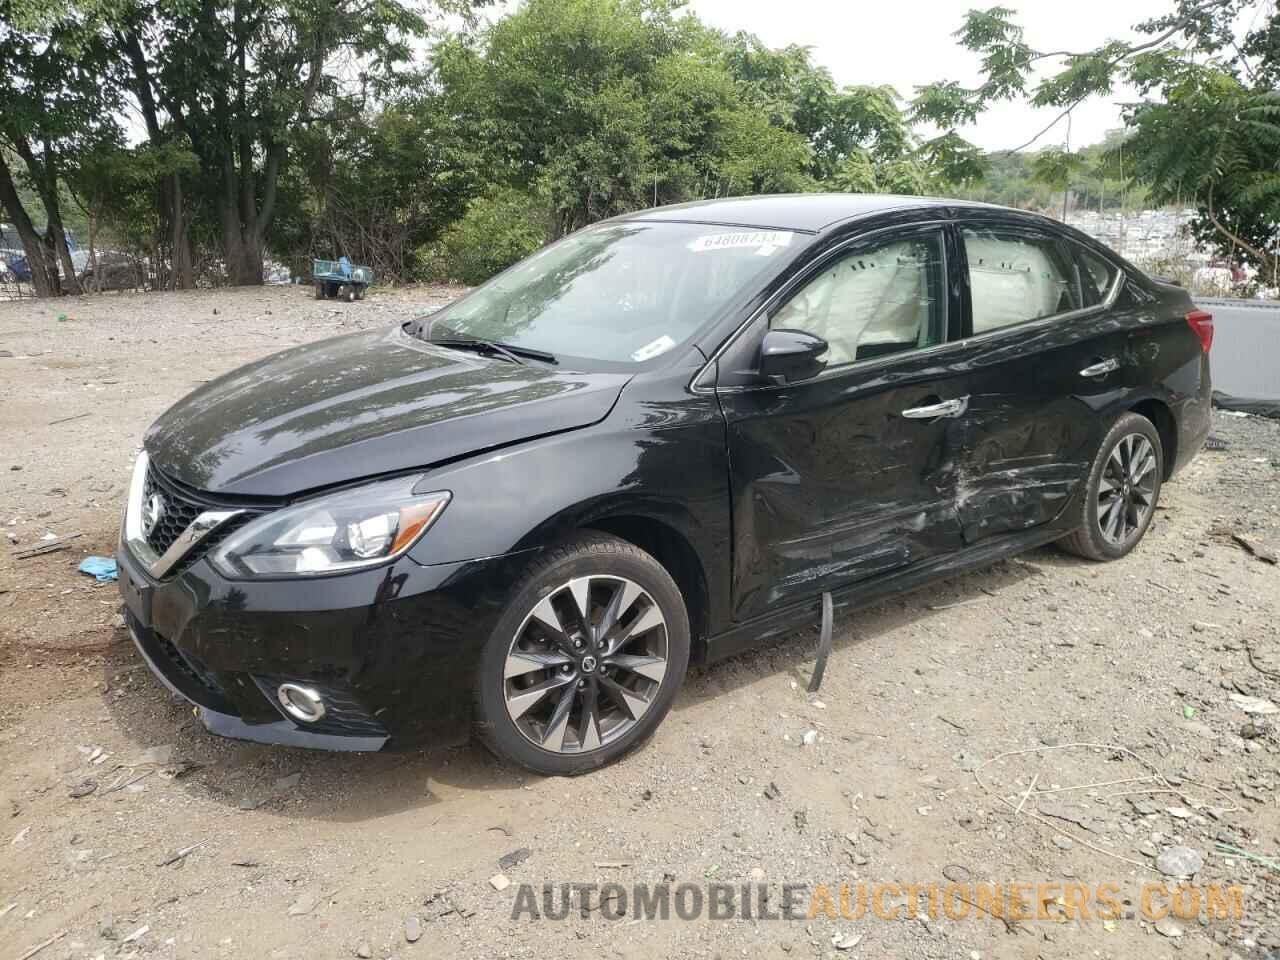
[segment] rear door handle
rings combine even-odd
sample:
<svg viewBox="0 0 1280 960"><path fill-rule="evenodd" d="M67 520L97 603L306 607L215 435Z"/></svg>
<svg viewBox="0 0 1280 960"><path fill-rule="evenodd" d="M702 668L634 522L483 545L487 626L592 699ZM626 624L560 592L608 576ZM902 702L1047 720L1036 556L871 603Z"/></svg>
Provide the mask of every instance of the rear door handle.
<svg viewBox="0 0 1280 960"><path fill-rule="evenodd" d="M929 420L947 417L960 417L967 409L969 397L966 396L923 406L915 407L903 410L901 415L905 418Z"/></svg>
<svg viewBox="0 0 1280 960"><path fill-rule="evenodd" d="M1080 376L1089 378L1101 376L1114 371L1118 370L1120 365L1117 359L1113 358L1108 358L1087 367L1079 371Z"/></svg>

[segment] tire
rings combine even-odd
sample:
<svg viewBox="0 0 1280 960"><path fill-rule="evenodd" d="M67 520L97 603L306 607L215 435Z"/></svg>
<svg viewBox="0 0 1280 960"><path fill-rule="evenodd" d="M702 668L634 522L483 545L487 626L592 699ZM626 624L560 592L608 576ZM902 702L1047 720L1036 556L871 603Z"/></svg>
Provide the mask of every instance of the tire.
<svg viewBox="0 0 1280 960"><path fill-rule="evenodd" d="M1057 543L1065 551L1090 560L1109 561L1124 557L1140 542L1152 520L1161 489L1164 466L1161 440L1155 426L1146 418L1132 412L1121 415L1104 437L1091 468L1079 513L1079 527Z"/></svg>
<svg viewBox="0 0 1280 960"><path fill-rule="evenodd" d="M315 289L314 295L316 300L323 300L325 296L324 282L320 281L316 281L314 285Z"/></svg>
<svg viewBox="0 0 1280 960"><path fill-rule="evenodd" d="M686 674L690 649L689 618L680 591L666 569L638 546L604 534L586 532L542 553L515 583L511 600L482 650L474 694L478 738L496 755L538 773L548 775L577 775L610 763L647 740L668 712ZM587 625L581 619L582 598L586 598Z"/></svg>
<svg viewBox="0 0 1280 960"><path fill-rule="evenodd" d="M362 301L365 297L365 286L357 286L355 289L354 298L358 301Z"/></svg>

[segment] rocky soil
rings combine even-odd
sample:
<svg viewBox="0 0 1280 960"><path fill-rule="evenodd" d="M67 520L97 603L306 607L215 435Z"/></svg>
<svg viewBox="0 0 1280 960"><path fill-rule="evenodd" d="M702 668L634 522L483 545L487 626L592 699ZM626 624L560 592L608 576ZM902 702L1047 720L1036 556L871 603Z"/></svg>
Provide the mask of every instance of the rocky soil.
<svg viewBox="0 0 1280 960"><path fill-rule="evenodd" d="M1214 428L1225 449L1205 451L1166 491L1147 540L1125 561L1096 566L1047 549L874 606L841 621L822 691L805 695L817 639L813 630L690 676L673 712L646 748L604 771L572 780L534 778L502 766L478 748L355 756L268 748L212 738L151 676L118 626L116 589L76 572L84 555L111 553L130 459L147 424L175 398L219 372L287 345L407 318L458 293L436 287L376 294L360 304L317 303L301 288L110 296L52 303L0 302L0 598L0 955L37 958L186 957L910 957L914 958L1265 957L1280 949L1280 713L1280 567L1247 551L1233 536L1280 550L1280 422L1220 415ZM930 883L1059 884L1043 897L1043 919L1003 921L974 909L962 920L896 917L642 921L608 889L577 892L567 919L512 919L522 885L599 884L663 883L764 883L776 905L784 884ZM1241 884L1246 896L1243 920L1143 920L1140 889L1185 871L1199 884ZM1069 919L1057 899L1062 883L1115 884L1133 917ZM16 559L52 536L80 535L56 552Z"/></svg>

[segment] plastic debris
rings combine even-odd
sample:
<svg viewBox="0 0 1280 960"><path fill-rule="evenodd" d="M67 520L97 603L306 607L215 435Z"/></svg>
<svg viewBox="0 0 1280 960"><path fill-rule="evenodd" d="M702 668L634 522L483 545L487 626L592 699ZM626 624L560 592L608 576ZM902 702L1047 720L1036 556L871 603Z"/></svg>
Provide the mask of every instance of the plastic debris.
<svg viewBox="0 0 1280 960"><path fill-rule="evenodd" d="M95 577L98 582L108 582L118 580L118 569L116 560L112 558L96 556L89 556L84 559L79 566L79 571Z"/></svg>

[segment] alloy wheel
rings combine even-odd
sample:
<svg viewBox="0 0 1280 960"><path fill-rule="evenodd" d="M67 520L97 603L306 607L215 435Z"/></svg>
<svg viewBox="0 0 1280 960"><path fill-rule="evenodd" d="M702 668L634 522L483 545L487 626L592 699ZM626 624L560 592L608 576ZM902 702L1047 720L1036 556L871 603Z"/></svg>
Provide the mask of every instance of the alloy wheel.
<svg viewBox="0 0 1280 960"><path fill-rule="evenodd" d="M1113 447L1105 465L1098 485L1097 522L1102 536L1110 543L1117 545L1123 544L1144 526L1154 506L1157 457L1153 446L1146 436L1138 433L1124 435Z"/></svg>
<svg viewBox="0 0 1280 960"><path fill-rule="evenodd" d="M579 753L594 750L623 736L641 720L660 689L668 667L667 620L649 592L633 581L619 576L590 576L571 579L541 598L523 620L510 645L504 667L504 696L508 715L521 734L538 747L556 753Z"/></svg>

